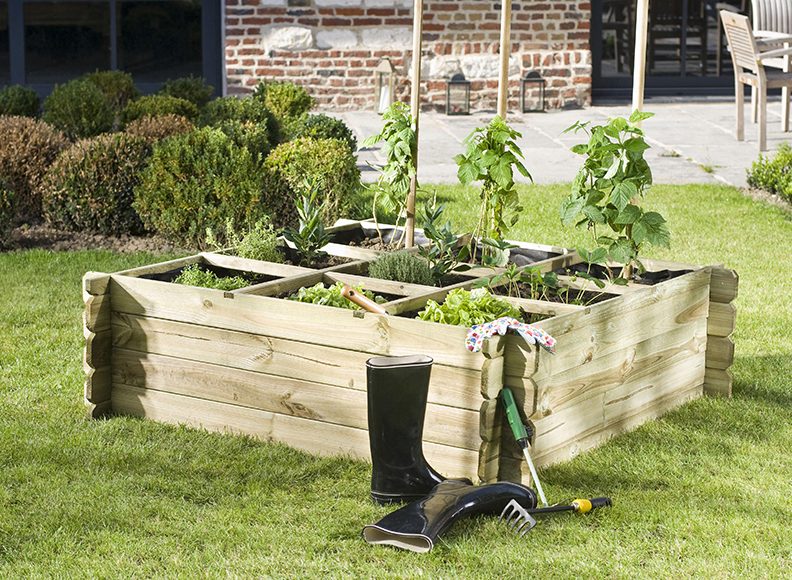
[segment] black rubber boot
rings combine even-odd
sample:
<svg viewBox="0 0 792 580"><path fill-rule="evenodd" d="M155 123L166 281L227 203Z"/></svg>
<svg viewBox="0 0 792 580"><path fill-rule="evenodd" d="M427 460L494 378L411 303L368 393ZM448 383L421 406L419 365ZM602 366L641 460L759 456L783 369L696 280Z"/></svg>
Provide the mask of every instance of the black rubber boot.
<svg viewBox="0 0 792 580"><path fill-rule="evenodd" d="M439 483L446 479L426 463L422 449L422 436L432 362L432 357L421 355L397 357L378 357L367 360L368 425L372 465L371 498L379 504L412 501L425 497Z"/></svg>
<svg viewBox="0 0 792 580"><path fill-rule="evenodd" d="M455 522L472 515L499 515L511 499L515 499L526 509L535 509L537 501L535 493L531 489L516 483L502 482L480 486L474 486L460 481L446 481L437 485L428 497L409 504L389 514L375 524L366 526L363 530L363 538L370 544L388 545L416 552L429 552L433 547L438 537L452 526Z"/></svg>

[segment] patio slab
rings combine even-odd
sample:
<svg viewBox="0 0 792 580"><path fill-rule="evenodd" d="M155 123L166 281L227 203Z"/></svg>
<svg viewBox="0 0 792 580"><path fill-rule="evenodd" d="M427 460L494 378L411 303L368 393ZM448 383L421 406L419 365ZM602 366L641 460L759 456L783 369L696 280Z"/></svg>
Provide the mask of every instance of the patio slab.
<svg viewBox="0 0 792 580"><path fill-rule="evenodd" d="M645 109L657 115L643 124L652 148L646 153L657 183L724 183L740 187L746 186L746 170L758 156L756 125L750 123L750 109L746 105L746 142L737 142L733 135L734 107L732 102L720 100L688 100L668 102L647 102ZM554 111L542 114L510 115L509 120L523 136L519 143L525 154L527 165L536 183L542 184L572 181L582 159L568 150L571 146L583 140L583 135L562 134L564 129L578 120L600 123L610 117L629 114L629 105L613 105L574 110ZM456 165L452 158L464 149L463 140L475 128L488 122L493 117L491 112L461 117L451 117L435 113L422 113L419 149L419 177L422 183L456 183ZM381 117L372 111L336 113L354 130L359 140L376 133L381 127ZM768 152L776 150L781 143L792 142L792 133L782 133L780 126L780 100L768 103ZM384 160L379 147L358 151L364 181L373 181L378 173L369 166L381 164Z"/></svg>

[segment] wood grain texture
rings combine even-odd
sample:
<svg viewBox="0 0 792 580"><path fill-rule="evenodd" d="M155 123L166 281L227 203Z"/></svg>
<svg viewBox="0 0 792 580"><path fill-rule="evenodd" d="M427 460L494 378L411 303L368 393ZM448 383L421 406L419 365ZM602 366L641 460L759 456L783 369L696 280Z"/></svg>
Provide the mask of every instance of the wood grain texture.
<svg viewBox="0 0 792 580"><path fill-rule="evenodd" d="M113 342L116 347L217 365L310 381L319 381L327 384L360 390L366 390L366 361L372 356L368 353L345 350L341 344L331 347L250 333L116 313L113 317ZM433 364L428 400L433 403L469 409L477 409L481 401L480 388L481 376L478 371L439 364Z"/></svg>
<svg viewBox="0 0 792 580"><path fill-rule="evenodd" d="M265 333L295 341L335 347L342 345L345 349L379 355L431 354L437 363L474 370L480 369L485 355L467 352L464 343L467 329L419 321L258 296L234 295L230 298L223 292L122 276L113 276L111 283L113 312L164 319L257 334Z"/></svg>
<svg viewBox="0 0 792 580"><path fill-rule="evenodd" d="M709 337L706 355L706 366L709 368L724 370L732 366L734 358L734 344L731 338L725 337Z"/></svg>
<svg viewBox="0 0 792 580"><path fill-rule="evenodd" d="M151 265L147 265L126 270L117 273L114 275L121 275L133 277L137 277L145 275L159 274L182 268L194 264L200 264L204 259L199 255L193 255Z"/></svg>
<svg viewBox="0 0 792 580"><path fill-rule="evenodd" d="M204 263L228 269L254 273L271 276L283 277L287 277L315 272L313 269L295 266L288 264L267 262L263 261L247 259L235 256L209 252L205 252L200 254Z"/></svg>
<svg viewBox="0 0 792 580"><path fill-rule="evenodd" d="M709 307L708 330L708 335L715 337L728 337L734 332L736 325L736 314L737 316L736 306L732 303L727 303L711 302Z"/></svg>
<svg viewBox="0 0 792 580"><path fill-rule="evenodd" d="M370 460L368 434L366 430L327 423L245 407L175 394L126 386L117 386L113 391L112 408L117 413L145 417L157 421L175 424L183 424L212 431L246 434L266 441L286 442L291 446L309 453L323 455L342 455L365 460ZM424 452L427 459L435 468L447 475L477 478L478 464L478 451L472 451L428 443L424 443Z"/></svg>
<svg viewBox="0 0 792 580"><path fill-rule="evenodd" d="M712 396L717 396L729 398L732 396L732 391L733 377L730 369L721 369L705 368L705 381L704 390L707 395Z"/></svg>
<svg viewBox="0 0 792 580"><path fill-rule="evenodd" d="M728 303L732 302L738 295L739 276L736 271L720 267L712 267L712 275L710 297L713 302Z"/></svg>

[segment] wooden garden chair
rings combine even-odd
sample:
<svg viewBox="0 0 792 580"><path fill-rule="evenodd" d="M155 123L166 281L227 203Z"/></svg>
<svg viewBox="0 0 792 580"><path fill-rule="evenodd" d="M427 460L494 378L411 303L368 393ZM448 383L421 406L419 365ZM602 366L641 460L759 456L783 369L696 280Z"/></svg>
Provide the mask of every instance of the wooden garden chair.
<svg viewBox="0 0 792 580"><path fill-rule="evenodd" d="M737 140L744 140L744 84L756 89L758 109L759 151L766 151L767 113L767 89L792 87L792 73L774 70L766 70L765 62L792 54L792 48L777 48L760 53L760 45L755 39L749 19L745 16L722 10L720 14L729 46L734 69L737 116L736 129ZM788 98L782 104L782 117L788 120L790 103ZM780 38L771 41L772 45L784 41ZM770 43L766 41L762 43L762 48Z"/></svg>
<svg viewBox="0 0 792 580"><path fill-rule="evenodd" d="M751 17L754 35L757 40L757 44L762 48L763 43L770 44L779 43L786 39L783 47L789 47L792 40L792 0L751 0ZM767 59L764 63L764 67L775 68L787 72L792 71L792 56L788 55L782 57ZM752 122L757 122L758 105L754 89L752 87ZM789 131L789 115L787 114L782 117L782 131ZM782 91L782 101L788 101L790 97L790 91L785 87ZM788 107L783 110L788 113Z"/></svg>

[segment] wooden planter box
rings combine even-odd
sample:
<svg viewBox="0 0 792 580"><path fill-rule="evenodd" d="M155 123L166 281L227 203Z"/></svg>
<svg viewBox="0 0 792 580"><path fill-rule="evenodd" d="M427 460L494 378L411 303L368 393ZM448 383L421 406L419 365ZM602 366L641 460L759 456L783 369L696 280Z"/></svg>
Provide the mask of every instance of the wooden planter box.
<svg viewBox="0 0 792 580"><path fill-rule="evenodd" d="M467 329L426 322L398 315L421 308L428 298L440 298L454 287L470 287L478 276L492 271L472 271L464 282L442 289L365 278L369 249L335 249L356 261L321 270L246 260L213 252L113 274L90 272L84 276L86 400L92 416L116 413L251 435L313 452L368 459L365 362L370 356L428 354L434 358L424 438L426 458L442 473L487 481L504 479L528 481L495 398L503 385L509 386L536 430L534 455L539 466L561 461L704 393L730 394L733 346L729 337L734 328L737 279L733 271L648 261L649 268L688 269L692 271L657 285L607 288L613 298L585 307L526 300L518 301L527 311L553 315L539 324L559 341L556 356L530 347L511 336L490 340L482 353L471 354L463 346ZM386 316L289 301L275 296L321 281L329 283L340 280L391 296ZM264 276L264 282L231 292L182 286L165 281L178 269L195 262ZM574 252L539 245L523 245L559 255L536 263L545 272L580 261Z"/></svg>

